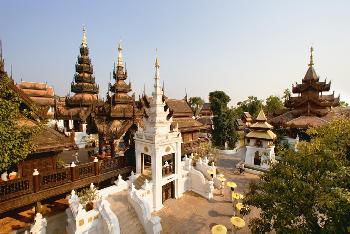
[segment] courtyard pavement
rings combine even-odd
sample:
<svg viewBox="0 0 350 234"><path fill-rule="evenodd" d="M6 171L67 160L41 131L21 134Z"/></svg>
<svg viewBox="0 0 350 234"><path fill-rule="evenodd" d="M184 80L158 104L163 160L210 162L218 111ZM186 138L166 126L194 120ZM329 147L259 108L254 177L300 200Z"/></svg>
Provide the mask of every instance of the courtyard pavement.
<svg viewBox="0 0 350 234"><path fill-rule="evenodd" d="M228 229L228 233L230 233L232 229L230 219L235 213L235 209L233 208L230 196L230 190L227 186L224 190L224 197L220 196L220 192L218 189L215 193L214 198L210 201L192 192L187 192L179 199L173 199L167 200L164 204L164 208L153 214L160 216L163 230L163 233L179 233L183 234L206 233L211 233L210 230L215 224L224 224ZM242 193L248 190L248 186L250 181L258 179L258 176L250 174L236 175L233 173L233 169L238 162L242 160L243 152L240 152L234 155L227 155L221 154L219 157L218 168L220 173L224 174L227 180L236 182L238 186L235 191ZM259 213L257 209L252 209L251 213L244 218L246 222L246 227L236 232L239 233L251 233L248 227L249 220L253 217L257 217Z"/></svg>

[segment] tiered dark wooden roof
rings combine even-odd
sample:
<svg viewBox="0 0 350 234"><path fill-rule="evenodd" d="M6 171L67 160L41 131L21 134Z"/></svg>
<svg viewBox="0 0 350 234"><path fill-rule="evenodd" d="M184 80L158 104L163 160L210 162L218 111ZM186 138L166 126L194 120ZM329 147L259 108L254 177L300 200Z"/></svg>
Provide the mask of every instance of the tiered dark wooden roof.
<svg viewBox="0 0 350 234"><path fill-rule="evenodd" d="M71 84L71 91L75 93L72 97L68 96L64 98L60 97L56 98L55 112L55 116L57 119L70 120L77 120L85 122L92 111L101 102L98 98L98 93L99 87L95 82L95 78L93 75L93 67L91 63L91 59L89 57L89 49L87 45L86 32L84 27L83 32L83 36L80 48L80 54L77 59L77 62L75 66L76 71L74 75L74 80Z"/></svg>
<svg viewBox="0 0 350 234"><path fill-rule="evenodd" d="M113 84L109 83L109 91L107 94L107 100L103 105L99 105L94 111L93 121L96 128L98 132L104 135L112 136L116 139L120 138L133 124L140 121L142 117L143 113L142 107L141 103L136 102L134 94L131 97L128 93L132 91L131 87L131 83L126 84L125 80L127 79L127 71L123 63L122 58L122 48L120 43L118 49L118 57L117 64L113 69L113 78L116 82Z"/></svg>
<svg viewBox="0 0 350 234"><path fill-rule="evenodd" d="M77 62L75 66L76 72L74 76L74 80L71 84L71 91L76 94L72 97L66 97L66 107L88 107L94 104L98 101L98 96L97 96L99 89L98 85L95 82L95 78L93 75L93 67L91 63L91 59L89 57L89 49L87 45L86 32L83 28L83 37L82 42L80 48L80 56L78 56Z"/></svg>
<svg viewBox="0 0 350 234"><path fill-rule="evenodd" d="M313 48L311 48L310 62L308 66L308 69L301 83L292 86L292 91L294 94L298 94L298 96L293 96L288 98L285 102L285 107L289 108L290 111L281 115L271 119L270 122L274 125L283 125L303 128L306 126L314 126L323 123L317 119L325 116L331 111L332 107L339 106L339 96L335 98L334 93L326 95L322 93L329 91L331 86L331 82L326 81L321 82L314 69L313 54ZM299 118L301 116L313 116L318 118L312 118L308 117ZM295 117L300 119L290 122Z"/></svg>
<svg viewBox="0 0 350 234"><path fill-rule="evenodd" d="M131 87L131 83L126 84L125 80L127 79L127 71L123 64L122 57L122 48L120 43L118 49L118 59L117 66L114 66L113 73L113 79L116 81L113 85L109 83L109 89L113 95L108 94L107 98L107 102L110 106L110 118L133 118L134 101L134 97L127 94L132 91Z"/></svg>

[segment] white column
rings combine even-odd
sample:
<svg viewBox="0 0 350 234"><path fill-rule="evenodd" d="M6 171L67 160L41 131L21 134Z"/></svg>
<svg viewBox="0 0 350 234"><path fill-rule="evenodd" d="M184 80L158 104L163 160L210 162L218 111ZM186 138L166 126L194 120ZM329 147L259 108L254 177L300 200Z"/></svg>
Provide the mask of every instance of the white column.
<svg viewBox="0 0 350 234"><path fill-rule="evenodd" d="M82 132L85 133L86 133L87 124L83 123L85 124L82 124Z"/></svg>
<svg viewBox="0 0 350 234"><path fill-rule="evenodd" d="M141 167L143 167L143 165L141 165L141 153L137 148L135 151L136 168L136 174L141 174Z"/></svg>
<svg viewBox="0 0 350 234"><path fill-rule="evenodd" d="M69 125L69 129L72 129L73 127L73 120L69 120L69 124L67 125Z"/></svg>
<svg viewBox="0 0 350 234"><path fill-rule="evenodd" d="M175 198L178 198L182 196L182 190L179 189L179 188L181 185L182 184L180 180L182 180L182 176L181 159L181 142L176 142L178 143L175 143L176 150L175 151L175 170L177 180L176 178L175 182Z"/></svg>
<svg viewBox="0 0 350 234"><path fill-rule="evenodd" d="M163 207L162 202L162 156L159 151L159 149L154 148L154 151L152 157L152 172L153 192L153 201L154 209L155 211L159 210Z"/></svg>

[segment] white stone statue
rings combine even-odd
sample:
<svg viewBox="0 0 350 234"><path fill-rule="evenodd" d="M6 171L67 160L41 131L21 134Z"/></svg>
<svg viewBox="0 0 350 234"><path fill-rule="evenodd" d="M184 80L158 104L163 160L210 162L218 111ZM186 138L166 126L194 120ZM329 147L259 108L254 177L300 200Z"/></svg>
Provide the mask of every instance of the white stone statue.
<svg viewBox="0 0 350 234"><path fill-rule="evenodd" d="M1 174L1 180L4 181L8 181L8 174L5 170L5 172Z"/></svg>
<svg viewBox="0 0 350 234"><path fill-rule="evenodd" d="M34 225L31 226L30 233L35 234L46 234L46 230L47 222L45 218L43 218L41 213L37 213L35 217L35 221Z"/></svg>

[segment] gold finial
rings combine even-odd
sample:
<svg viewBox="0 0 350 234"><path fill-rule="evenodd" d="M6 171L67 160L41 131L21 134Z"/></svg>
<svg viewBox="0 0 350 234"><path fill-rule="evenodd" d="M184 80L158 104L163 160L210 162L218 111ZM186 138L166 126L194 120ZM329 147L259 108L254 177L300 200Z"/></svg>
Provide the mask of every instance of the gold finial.
<svg viewBox="0 0 350 234"><path fill-rule="evenodd" d="M314 65L313 58L313 54L314 50L312 46L310 48L310 61L309 66L313 66Z"/></svg>
<svg viewBox="0 0 350 234"><path fill-rule="evenodd" d="M86 29L84 25L83 27L83 31L82 44L81 42L82 47L87 47L87 42Z"/></svg>
<svg viewBox="0 0 350 234"><path fill-rule="evenodd" d="M118 44L118 51L121 50L122 50L122 41L120 40Z"/></svg>
<svg viewBox="0 0 350 234"><path fill-rule="evenodd" d="M117 66L123 67L122 52L122 50L121 39L118 44L118 61Z"/></svg>

